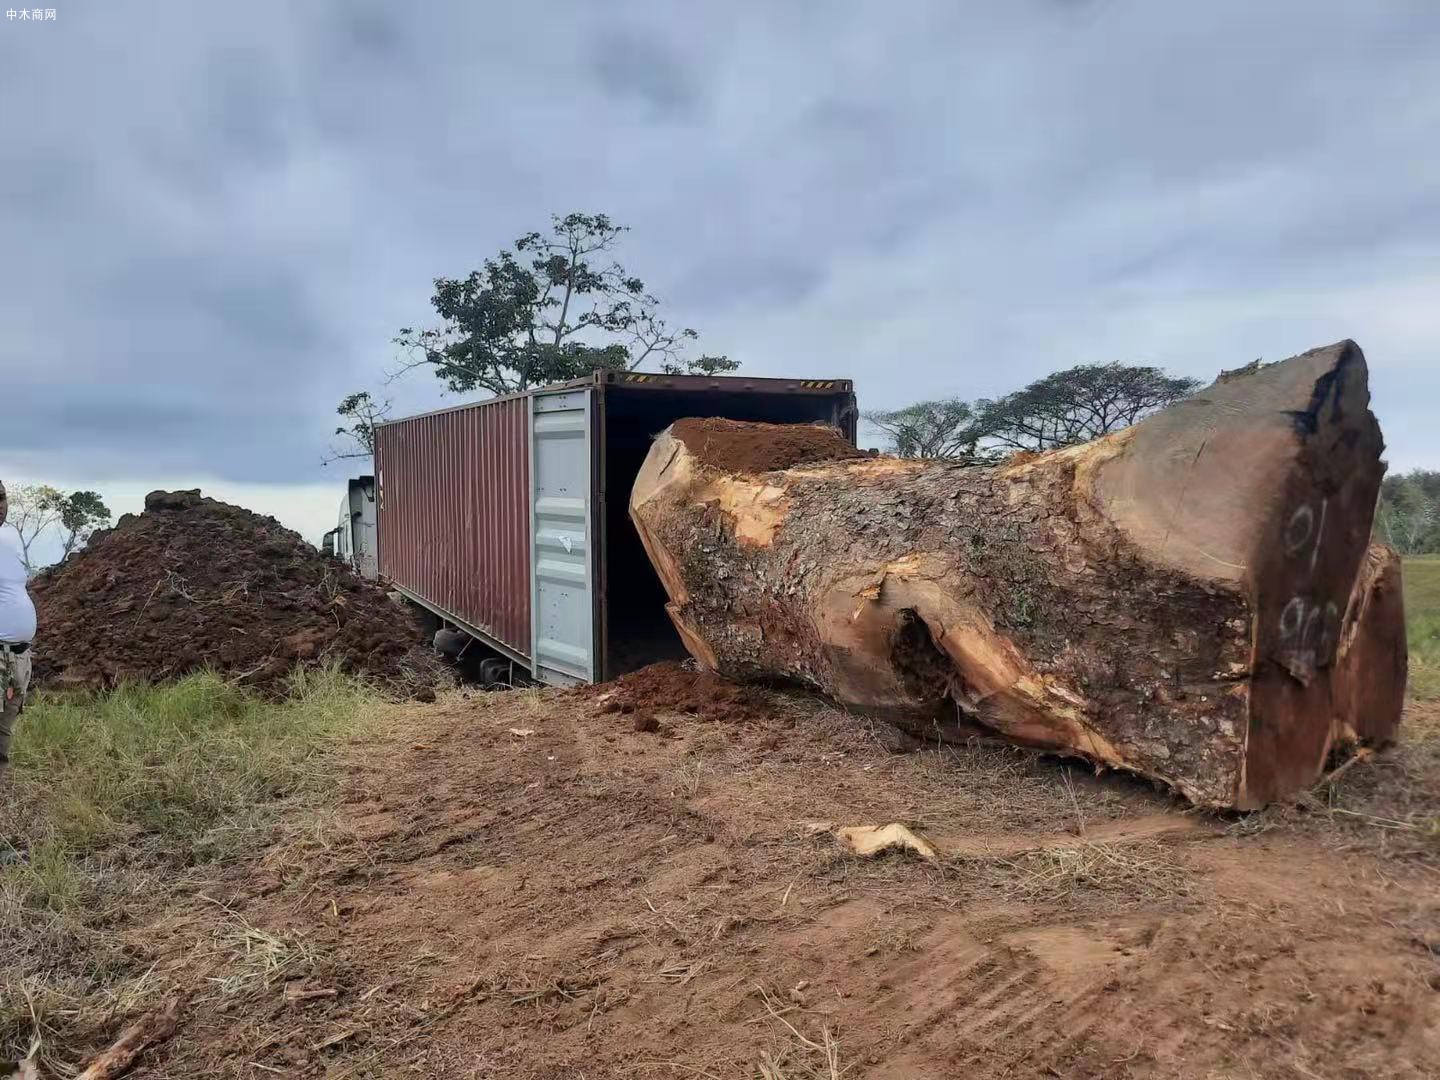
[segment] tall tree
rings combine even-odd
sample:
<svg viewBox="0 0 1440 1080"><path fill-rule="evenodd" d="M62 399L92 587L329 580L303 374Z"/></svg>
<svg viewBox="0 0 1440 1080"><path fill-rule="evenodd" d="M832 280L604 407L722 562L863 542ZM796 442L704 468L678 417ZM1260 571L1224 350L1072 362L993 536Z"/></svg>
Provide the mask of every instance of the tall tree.
<svg viewBox="0 0 1440 1080"><path fill-rule="evenodd" d="M972 431L977 441L993 453L1019 450L1042 451L1084 442L1132 424L1144 416L1192 394L1201 385L1196 379L1168 377L1158 367L1113 364L1081 365L1041 378L1020 390L996 399L978 401Z"/></svg>
<svg viewBox="0 0 1440 1080"><path fill-rule="evenodd" d="M109 523L111 516L100 495L93 491L64 492L50 485L25 485L10 495L10 512L6 525L14 530L19 540L22 560L28 572L34 572L36 565L32 552L39 539L53 530L59 530L62 559L83 546L95 532Z"/></svg>
<svg viewBox="0 0 1440 1080"><path fill-rule="evenodd" d="M974 456L976 439L972 429L974 413L969 404L957 398L949 398L921 402L896 410L866 412L863 418L884 433L894 454L906 458L969 458Z"/></svg>
<svg viewBox="0 0 1440 1080"><path fill-rule="evenodd" d="M62 533L62 559L69 556L73 551L84 546L96 531L108 525L111 519L111 514L98 493L93 491L76 491L64 496L59 507L57 523Z"/></svg>
<svg viewBox="0 0 1440 1080"><path fill-rule="evenodd" d="M66 496L53 486L31 484L14 489L9 492L9 513L5 526L14 529L19 541L22 561L28 573L33 573L36 568L32 555L32 549L38 539L58 523L66 501Z"/></svg>
<svg viewBox="0 0 1440 1080"><path fill-rule="evenodd" d="M436 278L432 304L442 323L430 329L403 328L395 340L405 354L400 371L428 368L453 392L502 395L586 375L594 370L633 370L651 362L668 371L713 373L736 370L738 363L720 355L687 359L688 348L699 336L692 328L673 328L659 315L659 301L613 255L627 229L603 214L573 213L554 217L549 233L528 232L463 279Z"/></svg>
<svg viewBox="0 0 1440 1080"><path fill-rule="evenodd" d="M336 428L334 434L342 443L333 446L324 464L337 460L371 457L374 451L374 427L390 417L392 402L388 399L379 400L366 390L347 395L339 404L336 412L346 423Z"/></svg>

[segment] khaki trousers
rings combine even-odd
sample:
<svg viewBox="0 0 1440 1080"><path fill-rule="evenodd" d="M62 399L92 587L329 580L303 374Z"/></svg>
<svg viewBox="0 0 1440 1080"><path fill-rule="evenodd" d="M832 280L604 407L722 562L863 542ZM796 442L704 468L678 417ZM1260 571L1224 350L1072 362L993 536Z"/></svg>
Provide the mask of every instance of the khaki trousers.
<svg viewBox="0 0 1440 1080"><path fill-rule="evenodd" d="M5 644L0 644L0 696L4 696L0 703L0 772L9 765L9 749L16 722L24 707L31 677L32 657L30 649L17 655Z"/></svg>

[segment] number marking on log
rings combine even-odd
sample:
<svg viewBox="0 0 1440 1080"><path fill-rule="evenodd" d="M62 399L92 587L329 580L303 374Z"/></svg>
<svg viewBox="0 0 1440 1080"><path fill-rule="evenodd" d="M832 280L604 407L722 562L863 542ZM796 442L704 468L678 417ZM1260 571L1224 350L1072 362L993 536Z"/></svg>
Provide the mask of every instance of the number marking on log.
<svg viewBox="0 0 1440 1080"><path fill-rule="evenodd" d="M1286 556L1295 556L1310 538L1314 529L1314 510L1307 504L1299 507L1291 517L1285 529L1284 538Z"/></svg>

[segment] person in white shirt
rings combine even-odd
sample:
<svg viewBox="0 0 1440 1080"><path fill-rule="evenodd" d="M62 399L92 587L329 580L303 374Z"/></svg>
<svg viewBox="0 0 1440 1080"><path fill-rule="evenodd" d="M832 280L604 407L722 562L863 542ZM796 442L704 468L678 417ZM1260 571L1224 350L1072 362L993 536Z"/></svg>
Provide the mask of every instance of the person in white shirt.
<svg viewBox="0 0 1440 1080"><path fill-rule="evenodd" d="M8 539L3 527L8 515L8 503L3 481L0 481L0 694L4 694L0 706L0 781L8 769L10 744L16 722L24 707L29 686L32 658L30 650L36 630L36 612L27 589L27 571L18 551Z"/></svg>

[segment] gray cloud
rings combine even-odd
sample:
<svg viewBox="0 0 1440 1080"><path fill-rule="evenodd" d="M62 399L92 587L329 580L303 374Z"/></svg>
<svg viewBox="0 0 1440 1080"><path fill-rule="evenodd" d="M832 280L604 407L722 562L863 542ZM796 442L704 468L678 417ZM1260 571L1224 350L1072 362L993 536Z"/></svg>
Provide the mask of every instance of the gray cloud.
<svg viewBox="0 0 1440 1080"><path fill-rule="evenodd" d="M1430 417L1439 403L1436 245L1439 241L1440 12L1429 4L1225 3L1177 10L1133 1L1011 4L983 14L952 4L832 4L824 18L760 1L718 8L653 3L502 5L261 2L233 7L136 1L64 9L54 24L0 24L0 97L8 102L0 162L0 365L6 400L0 456L74 476L214 475L237 483L315 481L341 395L380 383L397 326L426 323L431 277L464 272L554 211L603 210L631 226L624 259L713 350L741 359L754 374L854 377L869 408L929 395L992 396L1065 364L1122 358L1203 376L1260 354L1273 359L1347 335L1362 341L1372 361L1376 405L1398 464L1440 463ZM420 375L392 389L404 410L437 404L439 387Z"/></svg>
<svg viewBox="0 0 1440 1080"><path fill-rule="evenodd" d="M591 66L601 87L618 97L638 99L659 116L692 114L701 102L702 91L690 66L670 48L645 31L632 29L628 31L605 30L588 46Z"/></svg>

